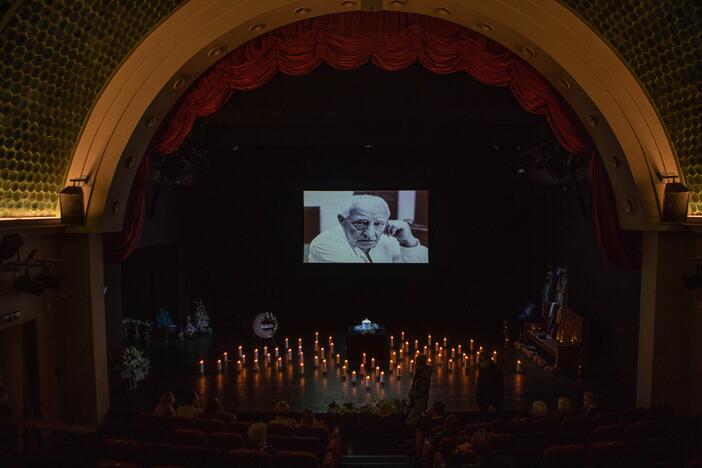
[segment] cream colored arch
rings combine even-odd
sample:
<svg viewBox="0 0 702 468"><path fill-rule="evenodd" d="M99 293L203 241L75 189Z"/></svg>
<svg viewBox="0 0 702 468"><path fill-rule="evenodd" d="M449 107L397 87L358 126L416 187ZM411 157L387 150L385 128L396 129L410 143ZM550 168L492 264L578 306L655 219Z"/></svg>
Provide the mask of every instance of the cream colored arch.
<svg viewBox="0 0 702 468"><path fill-rule="evenodd" d="M174 104L195 78L225 54L256 36L284 25L310 17L370 8L416 13L442 18L475 30L495 40L523 57L556 86L586 125L605 161L614 190L621 226L630 229L660 229L660 217L657 173L680 175L673 148L663 125L648 97L630 70L602 39L570 10L555 0L485 0L478 2L454 0L190 0L159 25L129 56L108 82L89 116L78 143L67 175L68 179L84 174L90 175L86 196L87 222L84 230L95 232L120 230L135 170L153 135Z"/></svg>

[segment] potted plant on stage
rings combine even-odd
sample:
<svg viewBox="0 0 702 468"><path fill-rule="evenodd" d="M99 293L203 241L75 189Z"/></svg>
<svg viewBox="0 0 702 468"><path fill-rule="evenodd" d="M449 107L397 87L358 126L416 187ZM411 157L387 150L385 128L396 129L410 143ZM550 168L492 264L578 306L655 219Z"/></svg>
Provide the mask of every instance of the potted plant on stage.
<svg viewBox="0 0 702 468"><path fill-rule="evenodd" d="M135 346L128 346L122 353L120 367L122 377L129 380L129 390L135 390L139 382L145 379L148 375L150 368L150 360L145 356L143 352Z"/></svg>

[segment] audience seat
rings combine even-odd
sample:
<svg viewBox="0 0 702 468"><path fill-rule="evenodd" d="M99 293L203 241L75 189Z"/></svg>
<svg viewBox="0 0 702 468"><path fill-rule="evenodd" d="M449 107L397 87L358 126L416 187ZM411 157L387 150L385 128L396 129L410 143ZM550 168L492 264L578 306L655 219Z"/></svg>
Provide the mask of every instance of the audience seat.
<svg viewBox="0 0 702 468"><path fill-rule="evenodd" d="M466 425L464 431L467 435L471 435L481 430L488 431L492 431L494 426L492 422L488 423L474 423Z"/></svg>
<svg viewBox="0 0 702 468"><path fill-rule="evenodd" d="M586 463L586 453L584 447L581 445L560 445L547 448L544 452L543 457L543 466L547 468L571 468L584 467Z"/></svg>
<svg viewBox="0 0 702 468"><path fill-rule="evenodd" d="M319 458L317 459L323 459L326 449L326 445L322 444L321 440L315 437L285 436L269 436L268 441L276 450L291 451L299 451L313 454Z"/></svg>
<svg viewBox="0 0 702 468"><path fill-rule="evenodd" d="M163 424L163 418L152 413L137 413L134 420L136 424L143 426L155 426Z"/></svg>
<svg viewBox="0 0 702 468"><path fill-rule="evenodd" d="M594 427L591 432L590 437L590 443L599 442L620 441L625 439L625 426L618 424L611 425L606 425Z"/></svg>
<svg viewBox="0 0 702 468"><path fill-rule="evenodd" d="M270 454L262 452L258 450L244 449L236 449L229 452L234 467L241 468L271 468L274 463Z"/></svg>
<svg viewBox="0 0 702 468"><path fill-rule="evenodd" d="M506 433L492 433L488 435L488 439L491 447L495 450L505 450L514 448L515 444L515 438L514 434Z"/></svg>
<svg viewBox="0 0 702 468"><path fill-rule="evenodd" d="M675 410L674 406L664 405L656 406L649 408L648 413L648 417L652 420L667 420L674 416Z"/></svg>
<svg viewBox="0 0 702 468"><path fill-rule="evenodd" d="M284 451L277 452L274 458L275 467L286 468L319 468L319 460L317 456L308 452L302 451L290 451L282 450Z"/></svg>
<svg viewBox="0 0 702 468"><path fill-rule="evenodd" d="M228 432L240 434L246 441L248 438L248 430L252 423L248 421L231 421L228 426Z"/></svg>
<svg viewBox="0 0 702 468"><path fill-rule="evenodd" d="M511 460L513 468L540 468L541 464L541 451L531 448L512 448L514 449L503 450L499 450L494 453L496 457L503 457Z"/></svg>
<svg viewBox="0 0 702 468"><path fill-rule="evenodd" d="M659 421L638 421L640 422L635 422L628 425L625 430L625 438L628 440L637 440L647 438L654 437L660 434L662 430L662 423Z"/></svg>
<svg viewBox="0 0 702 468"><path fill-rule="evenodd" d="M530 430L533 432L549 433L554 432L558 432L561 427L561 421L556 419L535 419L530 426Z"/></svg>
<svg viewBox="0 0 702 468"><path fill-rule="evenodd" d="M178 429L173 431L171 439L174 444L184 445L201 446L207 446L208 444L207 437L205 433L201 431L193 429Z"/></svg>
<svg viewBox="0 0 702 468"><path fill-rule="evenodd" d="M674 438L666 437L653 437L639 440L631 444L630 448L633 461L640 462L651 462L672 461L680 457L679 451Z"/></svg>
<svg viewBox="0 0 702 468"><path fill-rule="evenodd" d="M609 412L603 412L595 414L592 419L592 423L593 427L608 425L620 424L621 416L621 412L617 411L613 411Z"/></svg>
<svg viewBox="0 0 702 468"><path fill-rule="evenodd" d="M142 464L126 462L121 461L108 460L98 463L97 468L142 468Z"/></svg>
<svg viewBox="0 0 702 468"><path fill-rule="evenodd" d="M163 425L172 431L179 429L194 429L194 423L192 419L182 417L174 416L172 417L168 417L162 418Z"/></svg>
<svg viewBox="0 0 702 468"><path fill-rule="evenodd" d="M584 431L589 432L591 428L592 424L591 418L587 415L573 415L569 416L565 416L562 420L561 425L562 430L569 431Z"/></svg>
<svg viewBox="0 0 702 468"><path fill-rule="evenodd" d="M272 422L267 424L267 435L291 436L295 435L295 428L287 424Z"/></svg>
<svg viewBox="0 0 702 468"><path fill-rule="evenodd" d="M511 421L507 422L506 427L506 431L514 434L521 433L528 431L530 427L531 421L526 419L522 420Z"/></svg>
<svg viewBox="0 0 702 468"><path fill-rule="evenodd" d="M141 463L143 460L143 456L140 444L136 440L125 439L109 438L102 441L102 449L103 459L113 461L122 462Z"/></svg>
<svg viewBox="0 0 702 468"><path fill-rule="evenodd" d="M587 453L588 466L614 466L624 464L628 457L628 446L622 441L612 441L610 442L596 442L589 447Z"/></svg>
<svg viewBox="0 0 702 468"><path fill-rule="evenodd" d="M217 419L195 419L194 422L194 428L208 434L215 432L227 432L227 426L225 422L221 420Z"/></svg>
<svg viewBox="0 0 702 468"><path fill-rule="evenodd" d="M319 425L317 426L308 426L298 427L295 433L299 436L308 437L315 437L321 440L325 447L329 441L329 428Z"/></svg>
<svg viewBox="0 0 702 468"><path fill-rule="evenodd" d="M685 463L684 468L702 468L702 458L697 458L695 459L689 460Z"/></svg>
<svg viewBox="0 0 702 468"><path fill-rule="evenodd" d="M209 445L212 447L218 448L226 452L228 452L234 449L243 448L245 442L242 436L239 434L223 432L211 432L208 437Z"/></svg>
<svg viewBox="0 0 702 468"><path fill-rule="evenodd" d="M625 425L646 420L648 417L648 411L644 408L630 408L622 411L620 415L620 423Z"/></svg>
<svg viewBox="0 0 702 468"><path fill-rule="evenodd" d="M224 465L226 461L221 452L217 449L207 447L158 443L146 443L143 447L145 461L147 466L160 465L169 465L189 467L218 467Z"/></svg>

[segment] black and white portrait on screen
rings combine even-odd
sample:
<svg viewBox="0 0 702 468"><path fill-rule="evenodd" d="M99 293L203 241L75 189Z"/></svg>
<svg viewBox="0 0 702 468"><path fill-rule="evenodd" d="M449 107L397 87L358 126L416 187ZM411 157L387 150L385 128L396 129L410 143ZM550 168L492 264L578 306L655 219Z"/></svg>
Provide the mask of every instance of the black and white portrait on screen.
<svg viewBox="0 0 702 468"><path fill-rule="evenodd" d="M304 191L305 231L304 262L312 263L428 263L428 191L398 190L394 191Z"/></svg>

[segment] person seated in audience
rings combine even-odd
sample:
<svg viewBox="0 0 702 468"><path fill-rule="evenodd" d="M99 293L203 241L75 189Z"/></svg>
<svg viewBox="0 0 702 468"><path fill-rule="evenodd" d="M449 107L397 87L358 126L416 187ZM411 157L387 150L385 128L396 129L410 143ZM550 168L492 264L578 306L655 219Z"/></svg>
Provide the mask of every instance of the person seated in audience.
<svg viewBox="0 0 702 468"><path fill-rule="evenodd" d="M440 401L435 401L430 409L426 411L424 416L420 422L418 428L421 432L426 433L438 432L443 427L445 407L444 403Z"/></svg>
<svg viewBox="0 0 702 468"><path fill-rule="evenodd" d="M185 404L178 407L177 412L177 416L191 419L198 418L202 417L203 411L199 403L199 397L197 392L192 391L186 393L184 397Z"/></svg>
<svg viewBox="0 0 702 468"><path fill-rule="evenodd" d="M517 422L527 421L528 422L532 421L535 419L540 419L547 418L549 415L548 407L546 403L540 400L537 400L532 403L530 410L528 414L519 414L515 416L513 420Z"/></svg>
<svg viewBox="0 0 702 468"><path fill-rule="evenodd" d="M274 408L275 417L269 423L276 424L282 424L287 425L293 428L297 426L296 422L293 418L289 417L290 405L286 401L282 400L277 402Z"/></svg>
<svg viewBox="0 0 702 468"><path fill-rule="evenodd" d="M444 420L443 428L434 434L431 440L433 447L438 448L442 440L447 437L451 437L455 436L459 434L459 426L458 419L456 415L448 415Z"/></svg>
<svg viewBox="0 0 702 468"><path fill-rule="evenodd" d="M561 419L566 416L573 415L574 411L572 400L566 396L560 396L557 401L557 407L555 415L556 419Z"/></svg>
<svg viewBox="0 0 702 468"><path fill-rule="evenodd" d="M267 443L267 427L265 423L255 423L250 425L247 432L249 441L247 445L248 448L270 454L271 456L275 455L275 448Z"/></svg>
<svg viewBox="0 0 702 468"><path fill-rule="evenodd" d="M503 376L501 370L491 359L488 352L479 353L478 363L479 367L479 372L476 385L476 400L479 406L481 413L497 413L501 411L502 405L504 398L504 387Z"/></svg>
<svg viewBox="0 0 702 468"><path fill-rule="evenodd" d="M176 412L174 406L175 402L175 398L172 392L169 391L162 394L159 400L158 404L153 412L154 415L162 417L172 416L176 416Z"/></svg>
<svg viewBox="0 0 702 468"><path fill-rule="evenodd" d="M202 417L210 419L219 419L227 423L231 422L236 420L237 418L234 414L224 411L218 398L214 395L210 395L207 400L205 407L204 412Z"/></svg>
<svg viewBox="0 0 702 468"><path fill-rule="evenodd" d="M591 391L586 391L583 395L583 412L586 414L591 416L598 412L599 408L599 404L597 395Z"/></svg>
<svg viewBox="0 0 702 468"><path fill-rule="evenodd" d="M321 421L317 421L313 412L311 409L305 409L302 414L300 421L298 425L300 427L325 427L325 424Z"/></svg>
<svg viewBox="0 0 702 468"><path fill-rule="evenodd" d="M511 466L498 463L492 456L492 448L489 442L488 434L485 430L481 430L473 434L470 441L458 445L446 462L446 468L462 468L466 467L475 468L484 468L502 466Z"/></svg>

